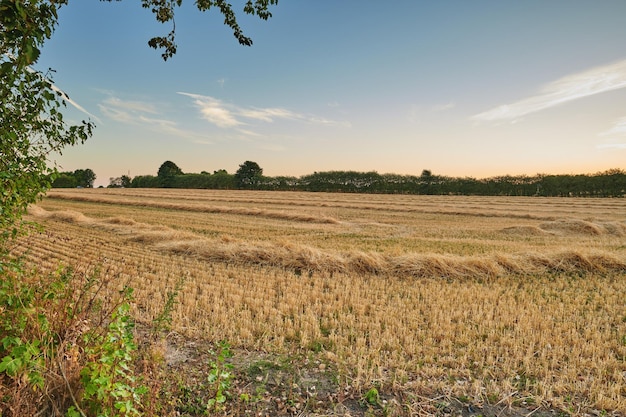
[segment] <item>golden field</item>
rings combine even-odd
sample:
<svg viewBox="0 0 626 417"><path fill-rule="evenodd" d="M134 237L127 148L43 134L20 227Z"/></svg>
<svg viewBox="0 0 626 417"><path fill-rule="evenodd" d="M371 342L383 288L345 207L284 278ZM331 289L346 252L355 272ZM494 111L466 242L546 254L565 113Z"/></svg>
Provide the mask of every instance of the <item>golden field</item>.
<svg viewBox="0 0 626 417"><path fill-rule="evenodd" d="M626 199L601 199L375 195L275 192L141 189L52 190L38 205L31 207L29 217L46 228L23 239L14 250L42 269L56 269L59 263L98 266L107 274L135 289L137 319L151 321L177 283L184 279L181 294L173 315L175 331L189 337L211 341L228 340L234 348L284 354L315 352L336 369L340 385L366 390L370 387L416 393L441 393L483 402L515 401L531 407L553 407L575 413L589 409L626 414Z"/></svg>

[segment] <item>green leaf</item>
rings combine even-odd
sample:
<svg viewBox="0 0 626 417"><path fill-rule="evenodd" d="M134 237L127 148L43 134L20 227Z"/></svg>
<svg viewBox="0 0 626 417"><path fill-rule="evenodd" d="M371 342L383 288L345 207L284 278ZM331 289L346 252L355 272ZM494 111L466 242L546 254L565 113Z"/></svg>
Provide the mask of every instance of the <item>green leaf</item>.
<svg viewBox="0 0 626 417"><path fill-rule="evenodd" d="M0 372L6 372L7 375L12 376L16 376L18 372L23 368L23 362L21 358L17 357L14 358L10 356L5 356L0 363Z"/></svg>
<svg viewBox="0 0 626 417"><path fill-rule="evenodd" d="M28 44L27 44L25 49L23 53L26 59L26 65L30 65L34 63L38 60L40 54L40 50L34 45L30 43Z"/></svg>
<svg viewBox="0 0 626 417"><path fill-rule="evenodd" d="M75 406L70 406L66 413L66 417L81 417L81 414L76 410Z"/></svg>

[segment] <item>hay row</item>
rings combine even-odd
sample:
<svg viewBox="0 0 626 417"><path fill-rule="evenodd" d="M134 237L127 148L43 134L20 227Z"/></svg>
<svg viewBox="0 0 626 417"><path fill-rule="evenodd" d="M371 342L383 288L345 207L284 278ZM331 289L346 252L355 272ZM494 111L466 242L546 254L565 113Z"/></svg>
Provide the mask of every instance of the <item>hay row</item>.
<svg viewBox="0 0 626 417"><path fill-rule="evenodd" d="M184 211L205 213L228 214L264 217L273 219L295 221L311 223L334 224L341 223L337 219L326 216L318 216L302 213L290 213L282 211L274 211L263 209L253 209L240 207L234 208L230 207L218 206L193 205L185 204L161 202L150 200L135 201L126 199L96 197L86 196L69 195L56 193L48 193L47 198L77 201L104 204L109 204L123 206L128 206L158 208L171 210Z"/></svg>
<svg viewBox="0 0 626 417"><path fill-rule="evenodd" d="M163 226L154 226L119 217L100 220L90 218L78 212L64 211L50 212L36 207L30 209L30 214L37 217L102 228L124 236L130 241L146 244L166 253L196 257L207 261L234 264L275 267L310 273L337 273L422 278L490 278L509 274L524 275L555 273L597 273L626 272L626 260L605 252L587 253L569 250L546 254L535 253L515 254L500 254L468 257L447 255L414 253L398 256L393 256L375 252L351 251L325 251L309 246L289 243L245 242L227 238L219 239L206 239L192 233L182 232Z"/></svg>
<svg viewBox="0 0 626 417"><path fill-rule="evenodd" d="M47 198L128 206L162 208L166 209L212 213L217 213L260 216L278 219L322 223L340 223L339 220L329 217L319 217L303 214L271 211L263 209L235 208L220 206L193 205L149 200L136 201L128 199L95 197L83 195L61 193L52 191L47 194ZM281 201L281 205L341 209L347 209L404 213L427 214L439 214L455 216L463 216L525 219L551 221L557 219L553 214L547 215L542 215L526 213L516 213L508 211L485 211L486 207L481 207L480 211L468 210L461 210L454 206L447 208L438 205L434 206L430 204L391 205L387 204L368 204L360 203L354 204L347 202L330 202L326 201L315 204L308 203L291 203L285 204ZM245 203L258 203L267 204L267 201L251 200L244 200ZM242 202L237 200L227 200L223 202Z"/></svg>
<svg viewBox="0 0 626 417"><path fill-rule="evenodd" d="M441 203L432 201L409 202L377 202L370 199L365 202L353 203L348 200L322 201L318 202L306 201L306 202L251 198L243 199L224 198L216 199L198 198L175 194L164 198L197 202L194 204L165 202L162 196L160 201L145 199L158 195L148 193L139 195L106 193L105 196L95 196L62 191L52 191L47 193L47 198L54 199L107 204L125 206L146 207L195 212L257 216L273 219L325 224L338 224L342 222L334 217L307 214L302 212L295 213L254 208L205 205L210 201L220 201L224 203L256 204L263 205L268 203L291 207L306 207L320 209L342 209L389 213L424 214L489 218L501 218L545 221L547 226L542 231L555 231L548 223L555 222L561 224L577 219L564 219L558 216L554 207L549 207L546 214L540 213L537 207L533 205L533 213L526 211L528 207L521 208L517 205L509 205L499 208L492 204L467 203L464 208L459 208L458 204ZM622 233L626 234L626 224L615 223Z"/></svg>
<svg viewBox="0 0 626 417"><path fill-rule="evenodd" d="M607 235L621 237L626 236L626 224L618 222L594 222L577 219L561 219L543 223L537 226L514 226L503 229L502 232L509 234L524 235L557 235L562 236L577 235L596 236Z"/></svg>
<svg viewBox="0 0 626 417"><path fill-rule="evenodd" d="M170 253L195 257L214 262L224 262L230 264L248 264L292 269L299 272L305 271L311 274L318 272L421 278L448 278L452 279L475 278L492 278L505 275L524 275L566 273L576 274L626 272L626 261L607 253L586 254L572 250L548 254L497 255L484 257L467 257L430 254L412 254L394 257L372 252L345 252L339 253L327 252L301 245L252 244L243 242L225 243L195 240L193 241L170 241L157 244L157 249Z"/></svg>

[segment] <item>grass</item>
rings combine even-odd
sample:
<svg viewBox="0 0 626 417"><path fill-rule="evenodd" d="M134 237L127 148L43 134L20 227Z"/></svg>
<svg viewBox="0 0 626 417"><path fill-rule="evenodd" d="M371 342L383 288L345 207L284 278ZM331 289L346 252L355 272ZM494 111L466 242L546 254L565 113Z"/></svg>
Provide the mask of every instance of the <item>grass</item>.
<svg viewBox="0 0 626 417"><path fill-rule="evenodd" d="M283 357L299 357L308 352L332 369L340 391L348 387L364 395L375 387L378 393L402 393L403 398L450 396L474 404L515 404L564 410L601 410L626 414L626 347L622 341L626 333L626 233L625 200L403 196L167 190L55 190L32 211L32 218L45 225L45 232L29 236L15 249L40 267L54 268L58 261L100 263L135 288L135 314L146 323L155 318L171 290L183 279L180 301L172 311L172 329L186 337L215 343L226 338L236 352L262 352ZM257 369L280 371L259 359ZM310 219L334 219L329 223ZM212 207L228 208L217 213Z"/></svg>

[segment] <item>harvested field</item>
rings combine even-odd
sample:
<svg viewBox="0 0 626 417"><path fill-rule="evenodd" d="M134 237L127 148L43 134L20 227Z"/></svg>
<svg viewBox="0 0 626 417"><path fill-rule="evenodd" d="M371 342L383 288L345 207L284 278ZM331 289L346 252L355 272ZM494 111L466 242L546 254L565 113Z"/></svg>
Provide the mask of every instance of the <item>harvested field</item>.
<svg viewBox="0 0 626 417"><path fill-rule="evenodd" d="M626 199L573 199L374 195L189 190L83 189L79 190L52 190L42 202L31 209L29 218L43 224L46 230L23 239L15 249L41 268L55 269L59 263L102 265L105 272L136 288L136 315L145 322L154 318L170 290L183 278L182 294L174 312L174 330L185 337L212 342L227 339L240 351L287 355L312 354L332 371L339 387L362 393L373 387L401 398L458 398L470 404L522 405L529 410L555 409L572 414L597 411L626 415Z"/></svg>

